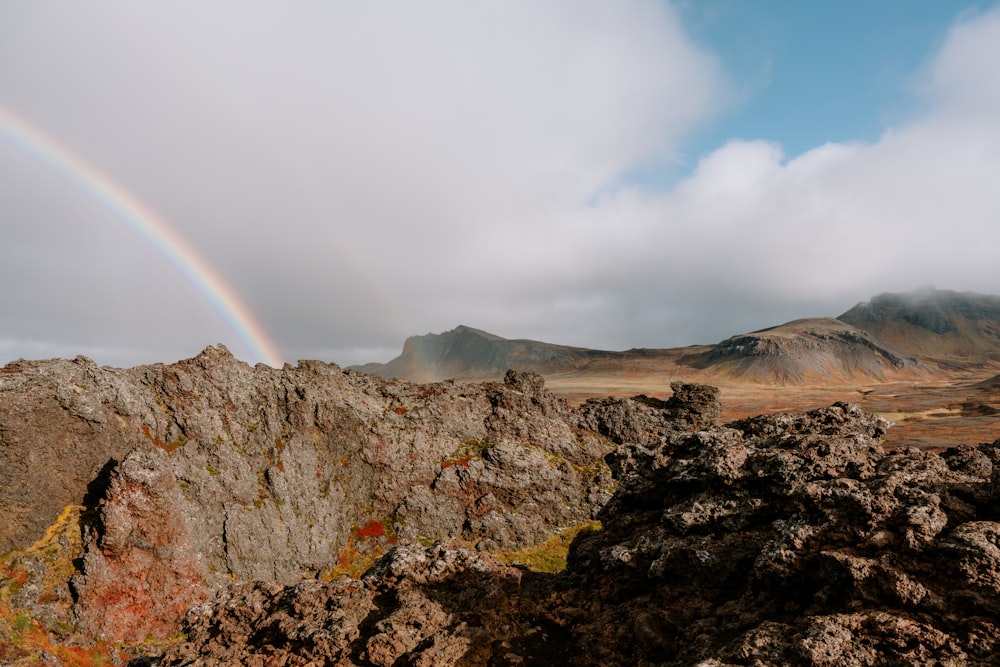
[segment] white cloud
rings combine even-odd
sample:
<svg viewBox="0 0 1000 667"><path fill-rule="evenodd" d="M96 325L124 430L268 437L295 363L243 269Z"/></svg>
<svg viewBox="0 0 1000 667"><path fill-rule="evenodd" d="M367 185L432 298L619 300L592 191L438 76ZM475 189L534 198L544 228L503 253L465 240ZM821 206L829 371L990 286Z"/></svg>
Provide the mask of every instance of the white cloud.
<svg viewBox="0 0 1000 667"><path fill-rule="evenodd" d="M953 29L920 76L921 112L871 144L825 144L790 160L775 143L736 140L701 158L691 175L668 193L620 185L629 170L671 160L678 141L732 98L714 58L689 42L670 4L637 0L631 2L367 3L172 2L155 5L105 1L72 8L41 2L0 11L0 102L16 109L120 179L172 223L230 280L283 347L287 357L357 362L373 350L399 349L403 337L468 324L506 335L597 347L663 346L705 342L800 315L831 315L874 293L926 285L1000 293L1000 279L991 267L998 242L1000 131L997 124L1000 12L968 17ZM220 339L241 354L238 342L181 276L124 227L18 151L0 143L3 234L19 243L0 248L0 280L19 287L0 294L0 307L24 326L4 332L0 354L15 355L12 335L43 349L47 341L127 350L134 362L187 356ZM81 309L77 294L93 295Z"/></svg>
<svg viewBox="0 0 1000 667"><path fill-rule="evenodd" d="M626 2L365 4L175 3L154 6L107 2L85 8L42 6L23 15L10 43L18 64L0 65L0 97L118 177L197 245L233 282L294 357L314 349L344 348L379 343L452 320L497 322L497 312L488 302L514 301L559 277L573 261L582 203L625 171L647 160L669 159L675 140L708 115L719 92L717 64L685 38L673 9L656 1ZM170 291L176 274L134 281L135 292ZM51 236L35 240L52 250ZM355 340L364 331L374 340Z"/></svg>
<svg viewBox="0 0 1000 667"><path fill-rule="evenodd" d="M1000 111L1000 79L996 72L997 36L1000 31L1000 10L995 9L984 14L967 16L953 27L946 41L919 80L918 88L931 99L937 115L953 114L961 118L983 115L994 115Z"/></svg>
<svg viewBox="0 0 1000 667"><path fill-rule="evenodd" d="M996 124L997 92L1000 82L992 65L1000 60L1000 12L995 11L956 25L930 64L924 111L905 125L891 129L873 144L826 144L788 161L778 145L757 141L733 141L702 159L691 175L671 192L636 195L624 206L622 196L606 205L608 218L623 217L616 209L627 207L629 220L641 220L649 239L642 261L658 267L659 284L687 282L693 292L703 291L708 299L747 295L752 309L767 301L844 303L888 290L908 290L924 284L1000 293L1000 276L991 268L1000 239L1000 192L995 182L1000 169L1000 124Z"/></svg>

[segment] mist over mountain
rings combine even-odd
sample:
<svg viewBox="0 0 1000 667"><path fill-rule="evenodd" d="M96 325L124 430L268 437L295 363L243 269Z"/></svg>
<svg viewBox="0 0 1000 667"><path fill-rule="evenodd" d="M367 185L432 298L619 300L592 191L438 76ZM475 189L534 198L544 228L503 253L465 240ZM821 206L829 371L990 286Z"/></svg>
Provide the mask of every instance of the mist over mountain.
<svg viewBox="0 0 1000 667"><path fill-rule="evenodd" d="M840 315L838 319L866 331L881 340L911 353L937 359L977 357L991 359L1000 359L1000 296L945 290L926 289L903 294L880 294Z"/></svg>
<svg viewBox="0 0 1000 667"><path fill-rule="evenodd" d="M833 318L813 318L798 320L774 327L726 339L708 350L684 360L686 364L735 379L762 383L793 384L832 379L843 380L866 379L888 380L930 369L908 353L882 342L865 331Z"/></svg>
<svg viewBox="0 0 1000 667"><path fill-rule="evenodd" d="M750 333L732 336L716 344L687 348L616 351L593 350L530 340L510 340L464 325L447 332L409 337L399 356L385 364L372 363L352 368L387 378L396 377L421 382L449 379L477 380L501 377L507 369L529 370L546 375L613 371L630 372L640 366L660 368L665 373L711 381L785 385L821 382L891 381L924 377L939 370L941 364L972 363L985 359L1000 359L1000 297L943 290L925 289L903 294L881 294L837 317L800 319Z"/></svg>

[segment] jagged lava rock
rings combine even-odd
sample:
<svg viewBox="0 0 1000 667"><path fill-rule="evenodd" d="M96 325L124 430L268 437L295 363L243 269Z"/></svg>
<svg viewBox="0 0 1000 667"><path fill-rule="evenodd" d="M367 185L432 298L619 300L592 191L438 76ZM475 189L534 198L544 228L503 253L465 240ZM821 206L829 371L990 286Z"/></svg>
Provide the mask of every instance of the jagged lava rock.
<svg viewBox="0 0 1000 667"><path fill-rule="evenodd" d="M596 665L996 665L1000 659L1000 527L997 518L1000 444L960 447L942 455L911 449L884 453L878 442L889 423L850 404L838 404L804 414L760 417L694 431L655 426L655 441L625 443L608 457L620 487L600 514L603 530L580 533L570 549L567 571L554 576L523 572L448 546L397 548L361 580L285 588L263 583L228 590L215 602L196 607L184 620L189 642L168 649L160 665L224 664L226 660L273 664ZM650 426L644 416L638 426L620 423L621 433Z"/></svg>
<svg viewBox="0 0 1000 667"><path fill-rule="evenodd" d="M614 444L579 426L574 412L545 389L540 375L510 372L502 383L421 385L385 380L312 360L279 369L239 362L221 345L179 363L123 369L100 368L88 360L10 363L0 374L0 462L8 473L0 487L0 551L33 544L68 506L86 505L100 521L83 529L91 536L78 578L78 614L84 627L110 640L130 640L146 631L159 636L174 634L169 621L198 580L203 581L201 595L210 595L236 581L270 578L288 584L350 568L379 554L397 539L428 542L456 537L477 548L515 550L542 542L555 530L591 520L615 488L603 458ZM105 610L127 608L140 617L131 624L104 619ZM193 555L183 571L181 553ZM163 607L139 601L162 600Z"/></svg>
<svg viewBox="0 0 1000 667"><path fill-rule="evenodd" d="M473 551L441 545L430 548L408 545L394 549L359 581L347 579L329 583L310 581L286 588L274 582L255 582L236 585L221 593L213 603L192 608L184 624L186 642L171 647L158 665L278 664L289 665L323 664L388 666L402 663L428 666L454 664L492 638L482 627L484 618L502 619L509 600L518 596L523 572ZM450 592L442 598L432 594L438 590Z"/></svg>
<svg viewBox="0 0 1000 667"><path fill-rule="evenodd" d="M717 426L721 415L718 388L706 385L671 382L672 396L666 401L642 395L626 398L590 398L579 409L579 425L601 434L618 444L655 442L678 431L695 430Z"/></svg>
<svg viewBox="0 0 1000 667"><path fill-rule="evenodd" d="M195 550L180 510L181 494L162 450L132 451L113 472L98 524L85 530L82 573L73 581L84 633L92 637L137 643L149 637L171 635L188 609L207 597L205 560Z"/></svg>

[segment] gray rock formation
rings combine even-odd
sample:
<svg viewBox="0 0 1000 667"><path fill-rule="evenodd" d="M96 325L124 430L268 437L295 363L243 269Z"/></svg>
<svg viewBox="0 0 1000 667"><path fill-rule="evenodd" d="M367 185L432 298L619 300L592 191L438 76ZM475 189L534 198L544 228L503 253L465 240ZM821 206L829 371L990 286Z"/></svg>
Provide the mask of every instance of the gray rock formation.
<svg viewBox="0 0 1000 667"><path fill-rule="evenodd" d="M656 427L656 440L624 444L608 457L620 486L600 515L604 530L581 533L571 547L568 571L554 576L525 572L445 543L433 547L397 546L361 579L283 587L264 582L231 587L215 601L194 608L185 619L186 642L170 647L158 664L162 667L193 664L490 665L848 665L995 665L1000 659L1000 524L997 520L1000 444L961 447L941 455L915 450L884 452L878 444L888 423L847 403L802 414L763 417L687 432Z"/></svg>
<svg viewBox="0 0 1000 667"><path fill-rule="evenodd" d="M221 345L180 363L123 369L99 368L88 360L11 363L0 374L0 463L8 474L0 487L0 551L25 547L39 539L69 505L99 510L84 513L86 545L76 582L78 618L91 634L117 640L174 633L180 607L242 580L273 579L285 584L359 570L400 539L425 543L452 537L481 550L515 550L543 541L556 530L591 520L615 487L602 457L614 446L607 439L579 427L573 411L549 393L538 375L510 372L503 383L417 385L345 371L334 365L308 361L278 369L239 363ZM121 618L126 608L140 617L126 623L103 618Z"/></svg>
<svg viewBox="0 0 1000 667"><path fill-rule="evenodd" d="M589 398L579 409L579 426L601 434L618 444L656 442L679 431L696 430L718 426L721 413L718 388L709 386L671 382L672 396L666 401L641 395L630 398Z"/></svg>

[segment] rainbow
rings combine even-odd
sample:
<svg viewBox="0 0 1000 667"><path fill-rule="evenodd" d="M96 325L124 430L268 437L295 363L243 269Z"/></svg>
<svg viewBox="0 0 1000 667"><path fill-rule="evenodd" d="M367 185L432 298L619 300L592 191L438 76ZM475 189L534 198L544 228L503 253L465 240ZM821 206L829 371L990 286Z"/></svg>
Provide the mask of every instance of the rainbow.
<svg viewBox="0 0 1000 667"><path fill-rule="evenodd" d="M282 357L278 348L229 284L165 221L119 183L98 167L4 107L0 105L0 133L15 145L53 167L108 208L167 257L197 288L258 360L274 367L282 366Z"/></svg>

